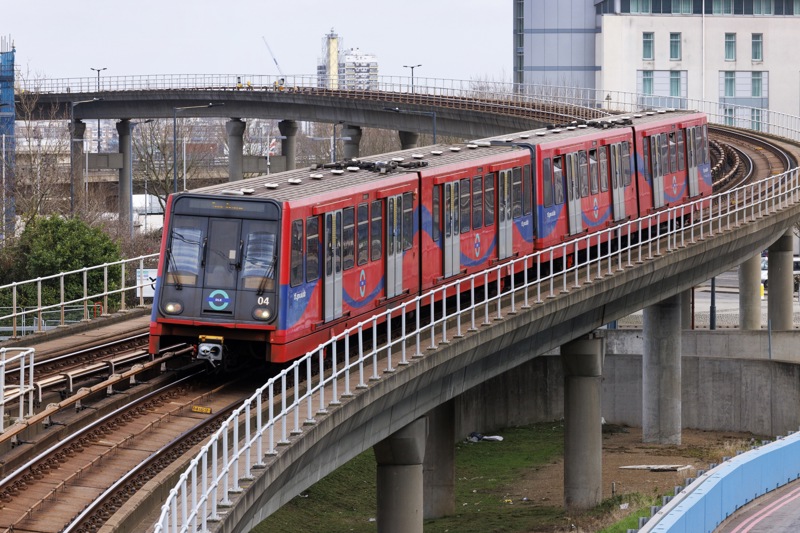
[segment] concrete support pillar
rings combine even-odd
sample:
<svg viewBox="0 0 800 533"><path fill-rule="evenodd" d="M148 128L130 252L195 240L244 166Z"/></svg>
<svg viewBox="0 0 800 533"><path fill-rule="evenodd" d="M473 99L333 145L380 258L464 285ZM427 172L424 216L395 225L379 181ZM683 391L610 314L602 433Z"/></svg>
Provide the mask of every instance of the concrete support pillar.
<svg viewBox="0 0 800 533"><path fill-rule="evenodd" d="M739 326L740 330L761 330L761 291L760 268L761 258L759 254L740 264L738 269L739 291Z"/></svg>
<svg viewBox="0 0 800 533"><path fill-rule="evenodd" d="M643 399L642 416L643 441L664 444L681 444L681 438L681 296L676 295L643 310L643 328L644 342L642 366L643 377L642 386Z"/></svg>
<svg viewBox="0 0 800 533"><path fill-rule="evenodd" d="M419 136L418 132L400 131L398 132L401 144L401 149L412 149L418 146Z"/></svg>
<svg viewBox="0 0 800 533"><path fill-rule="evenodd" d="M228 138L229 166L229 182L241 181L243 178L243 135L247 124L239 118L233 118L226 123L226 130Z"/></svg>
<svg viewBox="0 0 800 533"><path fill-rule="evenodd" d="M561 358L564 370L565 387L564 394L564 502L566 508L579 510L592 508L602 501L602 437L601 414L601 384L604 349L603 339L589 337L576 340L561 346Z"/></svg>
<svg viewBox="0 0 800 533"><path fill-rule="evenodd" d="M434 409L427 414L429 425L429 431L425 445L425 454L423 466L423 486L424 504L423 517L427 520L455 514L455 404L453 399Z"/></svg>
<svg viewBox="0 0 800 533"><path fill-rule="evenodd" d="M373 447L377 463L377 533L423 533L423 466L427 429L427 419L422 417L377 444Z"/></svg>
<svg viewBox="0 0 800 533"><path fill-rule="evenodd" d="M83 205L84 188L83 184L85 176L84 137L86 125L83 121L75 119L70 125L71 133L70 160L71 164L70 187L70 210L72 214Z"/></svg>
<svg viewBox="0 0 800 533"><path fill-rule="evenodd" d="M119 150L123 157L123 164L119 172L118 197L118 206L119 220L121 224L125 229L125 234L132 236L133 230L131 218L132 206L132 147L131 126L130 119L123 119L116 123L118 138Z"/></svg>
<svg viewBox="0 0 800 533"><path fill-rule="evenodd" d="M692 304L693 296L693 290L689 289L681 293L681 325L682 329L687 330L693 329L693 308Z"/></svg>
<svg viewBox="0 0 800 533"><path fill-rule="evenodd" d="M793 328L793 261L792 231L790 230L780 237L768 250L768 320L773 331L787 331Z"/></svg>
<svg viewBox="0 0 800 533"><path fill-rule="evenodd" d="M280 134L284 137L281 142L281 153L286 159L286 170L292 170L296 169L296 136L298 129L298 125L296 121L292 120L283 120L278 123Z"/></svg>
<svg viewBox="0 0 800 533"><path fill-rule="evenodd" d="M362 129L360 126L346 125L342 128L343 148L343 159L353 159L359 157L359 146L362 135Z"/></svg>

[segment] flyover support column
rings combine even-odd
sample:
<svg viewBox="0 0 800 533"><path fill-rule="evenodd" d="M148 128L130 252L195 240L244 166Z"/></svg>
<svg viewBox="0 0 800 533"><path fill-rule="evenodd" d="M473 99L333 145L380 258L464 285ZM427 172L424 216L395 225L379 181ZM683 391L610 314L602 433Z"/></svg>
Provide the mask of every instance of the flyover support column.
<svg viewBox="0 0 800 533"><path fill-rule="evenodd" d="M343 150L343 159L353 159L359 157L359 146L362 135L362 127L351 125L347 125L342 128L342 136L344 145Z"/></svg>
<svg viewBox="0 0 800 533"><path fill-rule="evenodd" d="M653 442L663 444L681 444L681 297L677 294L643 310L643 327L644 343L642 365L643 376L642 381L643 404L642 409L642 424L643 442Z"/></svg>
<svg viewBox="0 0 800 533"><path fill-rule="evenodd" d="M760 268L761 258L759 254L740 264L738 270L739 292L739 326L740 330L761 330L761 291Z"/></svg>
<svg viewBox="0 0 800 533"><path fill-rule="evenodd" d="M692 305L693 295L693 289L689 289L681 293L681 325L682 329L687 330L693 329L693 309Z"/></svg>
<svg viewBox="0 0 800 533"><path fill-rule="evenodd" d="M292 120L283 120L278 123L280 134L284 137L281 142L281 153L286 157L286 170L292 170L296 169L296 136L298 129L298 125L296 121Z"/></svg>
<svg viewBox="0 0 800 533"><path fill-rule="evenodd" d="M425 454L423 466L423 496L424 506L423 515L424 519L433 519L455 514L455 404L453 399L445 403L430 411L427 415L429 422L429 431L425 444Z"/></svg>
<svg viewBox="0 0 800 533"><path fill-rule="evenodd" d="M132 156L131 133L131 126L130 119L122 119L116 125L118 136L119 150L122 154L123 158L123 162L122 167L119 171L118 200L118 206L119 220L122 227L126 229L126 234L132 237L133 231L131 216L132 204Z"/></svg>
<svg viewBox="0 0 800 533"><path fill-rule="evenodd" d="M373 447L377 463L377 533L423 533L423 465L427 428L427 419L422 417L377 444Z"/></svg>
<svg viewBox="0 0 800 533"><path fill-rule="evenodd" d="M239 118L233 118L226 123L226 130L228 138L229 164L229 182L240 181L243 179L243 136L246 125L244 121Z"/></svg>
<svg viewBox="0 0 800 533"><path fill-rule="evenodd" d="M561 358L565 376L564 405L564 500L566 509L589 509L600 503L602 498L602 437L601 414L601 384L604 353L604 344L602 338L584 337L561 346Z"/></svg>
<svg viewBox="0 0 800 533"><path fill-rule="evenodd" d="M403 131L398 132L401 144L401 150L417 148L419 139L419 134L415 132Z"/></svg>
<svg viewBox="0 0 800 533"><path fill-rule="evenodd" d="M83 184L85 169L84 146L84 136L86 128L86 124L82 121L77 119L72 121L71 128L71 138L72 140L70 150L71 169L70 184L70 204L71 212L75 212L79 206L83 205Z"/></svg>
<svg viewBox="0 0 800 533"><path fill-rule="evenodd" d="M780 237L768 250L768 318L771 330L776 331L784 331L793 329L793 262L792 231L790 230Z"/></svg>

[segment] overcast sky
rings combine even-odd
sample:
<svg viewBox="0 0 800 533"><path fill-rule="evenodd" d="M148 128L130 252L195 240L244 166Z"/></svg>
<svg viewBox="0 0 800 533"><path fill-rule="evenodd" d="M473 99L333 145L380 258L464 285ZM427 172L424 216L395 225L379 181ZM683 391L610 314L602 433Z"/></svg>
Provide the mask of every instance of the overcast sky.
<svg viewBox="0 0 800 533"><path fill-rule="evenodd" d="M267 40L283 74L315 74L317 61L321 57L324 36L334 28L346 49L353 48L377 56L380 75L409 76L411 71L402 65L423 65L415 70L415 76L448 79L512 81L512 2L508 0L234 0L131 0L124 2L109 0L19 0L3 2L0 35L13 41L16 48L16 65L28 77L56 78L97 76L90 68L107 68L101 76L161 74L280 74L262 38Z"/></svg>

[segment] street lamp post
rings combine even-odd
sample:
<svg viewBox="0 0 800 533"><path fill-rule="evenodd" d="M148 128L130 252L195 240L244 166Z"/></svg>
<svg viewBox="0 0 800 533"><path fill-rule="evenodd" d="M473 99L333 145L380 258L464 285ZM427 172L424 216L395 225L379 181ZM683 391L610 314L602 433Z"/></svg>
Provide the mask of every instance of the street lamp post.
<svg viewBox="0 0 800 533"><path fill-rule="evenodd" d="M420 64L416 64L418 65L403 65L404 68L410 68L411 70L411 89L412 95L414 92L414 69L423 66Z"/></svg>
<svg viewBox="0 0 800 533"><path fill-rule="evenodd" d="M102 98L97 98L96 98L74 102L70 102L69 125L70 142L69 146L70 156L70 213L74 215L74 175L73 152L73 144L76 140L73 138L74 126L73 124L74 120L74 108L78 105L102 100Z"/></svg>
<svg viewBox="0 0 800 533"><path fill-rule="evenodd" d="M401 114L410 114L415 115L428 116L432 118L433 132L433 144L437 143L436 113L436 111L426 111L406 110L395 107L384 107L383 109L386 111L390 111Z"/></svg>
<svg viewBox="0 0 800 533"><path fill-rule="evenodd" d="M338 122L333 124L333 134L329 137L310 137L311 140L330 140L331 144L331 163L336 163L336 142L337 138L336 133L336 126L344 122ZM351 139L351 137L339 137L339 140L346 141Z"/></svg>
<svg viewBox="0 0 800 533"><path fill-rule="evenodd" d="M6 158L6 134L5 131L2 135L2 209L2 219L0 219L0 235L4 241L5 238L6 224L6 165L7 167ZM6 103L0 103L0 108L6 107L11 104Z"/></svg>
<svg viewBox="0 0 800 533"><path fill-rule="evenodd" d="M133 140L134 128L138 125L152 122L154 119L148 119L144 121L134 122L130 122L129 149L130 153L129 178L129 188L130 192L129 201L129 219L130 237L134 238L133 209L133 154L134 156L133 147ZM146 194L146 186L145 189L145 202L147 201Z"/></svg>
<svg viewBox="0 0 800 533"><path fill-rule="evenodd" d="M100 89L100 73L105 70L107 70L107 67L98 68L90 67L90 69L97 72L97 92L99 95ZM101 147L100 124L100 119L98 116L97 139L97 152L99 155ZM94 99L97 100L97 98Z"/></svg>
<svg viewBox="0 0 800 533"><path fill-rule="evenodd" d="M173 191L176 195L178 191L177 166L177 112L189 109L209 108L224 105L224 103L214 103L212 102L204 105L173 107Z"/></svg>

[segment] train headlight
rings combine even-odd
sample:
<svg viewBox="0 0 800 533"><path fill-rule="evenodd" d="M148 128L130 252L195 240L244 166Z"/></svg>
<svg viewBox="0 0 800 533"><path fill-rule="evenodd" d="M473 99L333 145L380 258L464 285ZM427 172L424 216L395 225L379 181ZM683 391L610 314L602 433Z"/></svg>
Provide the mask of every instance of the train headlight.
<svg viewBox="0 0 800 533"><path fill-rule="evenodd" d="M164 313L174 315L180 314L183 310L183 305L179 302L169 302L164 305Z"/></svg>
<svg viewBox="0 0 800 533"><path fill-rule="evenodd" d="M263 321L267 321L272 318L272 314L270 309L265 307L258 307L253 310L253 315L254 319Z"/></svg>

